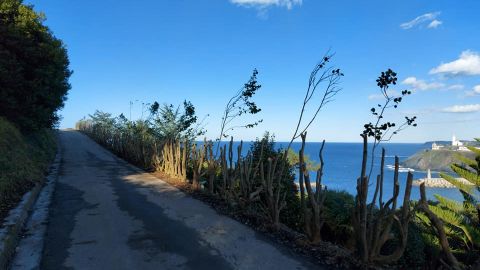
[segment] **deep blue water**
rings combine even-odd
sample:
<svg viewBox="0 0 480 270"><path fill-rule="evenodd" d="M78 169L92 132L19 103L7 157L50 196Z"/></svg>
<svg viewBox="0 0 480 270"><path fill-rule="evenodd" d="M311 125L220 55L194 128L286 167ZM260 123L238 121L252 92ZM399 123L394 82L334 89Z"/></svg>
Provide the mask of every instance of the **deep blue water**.
<svg viewBox="0 0 480 270"><path fill-rule="evenodd" d="M356 194L356 182L361 170L362 154L362 143L326 143L323 154L325 163L324 174L322 183L332 190L344 190L351 194ZM385 166L393 165L395 155L399 157L401 161L421 150L428 146L424 144L398 143L383 143L377 149L378 153L378 157L374 163L373 173L370 182L372 183L370 187L369 198L373 197L374 183L377 175L379 172L381 147L385 148L386 152L386 157ZM434 199L434 194L439 194L446 197L457 200L462 200L462 196L458 190L445 188L426 188L428 199ZM393 192L393 170L385 168L384 193L384 201L389 199ZM312 143L306 143L305 154L309 156L311 160L319 162L319 158L318 153L321 147L321 143L310 142ZM407 177L407 172L399 172L400 192L399 200L402 201ZM412 186L411 199L418 200L420 197L419 186ZM417 179L426 177L426 172L420 171L414 171L414 179ZM246 154L250 148L251 142L244 142L244 146L242 150L242 154ZM301 143L293 143L291 148L297 151L301 148ZM276 142L276 148L286 147L287 143ZM236 156L236 147L240 142L234 142L234 156ZM314 180L316 176L316 172L311 172L311 179ZM436 172L432 172L432 176L435 177ZM369 163L370 161L370 151L369 153Z"/></svg>

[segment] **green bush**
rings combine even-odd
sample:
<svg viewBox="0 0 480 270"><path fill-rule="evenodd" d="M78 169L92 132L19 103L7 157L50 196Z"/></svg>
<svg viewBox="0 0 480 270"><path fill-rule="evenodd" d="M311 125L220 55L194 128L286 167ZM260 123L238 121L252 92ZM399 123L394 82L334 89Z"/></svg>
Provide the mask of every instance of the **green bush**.
<svg viewBox="0 0 480 270"><path fill-rule="evenodd" d="M66 50L61 40L57 39L43 23L45 19L43 14L35 12L31 6L22 4L22 0L1 0L0 5L0 111L0 116L4 117L25 131L30 131L53 127L59 120L57 110L63 107L67 92L70 88L69 79L71 72L68 68L69 62Z"/></svg>
<svg viewBox="0 0 480 270"><path fill-rule="evenodd" d="M425 252L426 250L426 246L424 237L422 235L422 227L420 223L414 220L409 225L407 241L407 245L404 253L402 257L397 263L404 269L424 269L427 261Z"/></svg>
<svg viewBox="0 0 480 270"><path fill-rule="evenodd" d="M298 196L298 188L295 182L295 166L287 163L282 167L284 168L281 186L282 190L285 194L286 207L282 211L280 214L280 222L295 230L301 230L302 211L301 210L300 200ZM254 165L260 161L261 152L265 168L265 171L267 171L268 158L282 160L284 153L284 149L276 149L275 137L266 132L261 139L257 138L255 142L251 145L250 150L253 156ZM281 168L282 166L281 162L279 162L276 168ZM263 154L262 151L262 146L263 148Z"/></svg>
<svg viewBox="0 0 480 270"><path fill-rule="evenodd" d="M353 228L351 224L351 215L354 205L354 197L346 191L326 190L326 196L324 204L325 210L324 215L325 219L325 223L322 229L322 238L327 241L344 245L348 247L354 244L349 242L352 238Z"/></svg>

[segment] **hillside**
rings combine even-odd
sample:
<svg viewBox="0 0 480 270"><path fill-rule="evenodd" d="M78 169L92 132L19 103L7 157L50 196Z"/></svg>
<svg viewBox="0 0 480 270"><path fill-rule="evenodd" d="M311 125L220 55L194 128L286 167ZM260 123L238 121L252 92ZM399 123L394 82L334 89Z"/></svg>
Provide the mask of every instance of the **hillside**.
<svg viewBox="0 0 480 270"><path fill-rule="evenodd" d="M0 222L9 209L14 206L24 193L28 191L35 183L43 179L44 173L56 151L56 144L54 135L51 130L42 130L28 135L24 135L13 125L2 117L0 117L0 156Z"/></svg>
<svg viewBox="0 0 480 270"><path fill-rule="evenodd" d="M460 152L449 150L438 150L434 151L430 150L423 150L418 152L404 161L402 162L402 166L419 170L425 171L429 169L436 171L451 171L450 166L452 163L456 161L456 155L460 154L468 157L473 158L474 154L470 152Z"/></svg>

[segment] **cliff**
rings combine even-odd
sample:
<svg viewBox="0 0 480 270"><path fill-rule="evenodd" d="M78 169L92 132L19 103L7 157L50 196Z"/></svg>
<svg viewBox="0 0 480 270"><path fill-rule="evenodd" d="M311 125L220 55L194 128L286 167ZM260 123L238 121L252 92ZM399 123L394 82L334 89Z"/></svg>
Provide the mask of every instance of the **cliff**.
<svg viewBox="0 0 480 270"><path fill-rule="evenodd" d="M463 155L470 158L474 158L474 154L471 152L461 152L449 150L438 150L434 151L430 150L423 150L418 152L401 163L402 166L419 170L425 171L429 169L436 171L451 171L450 166L452 163L457 162L456 155Z"/></svg>

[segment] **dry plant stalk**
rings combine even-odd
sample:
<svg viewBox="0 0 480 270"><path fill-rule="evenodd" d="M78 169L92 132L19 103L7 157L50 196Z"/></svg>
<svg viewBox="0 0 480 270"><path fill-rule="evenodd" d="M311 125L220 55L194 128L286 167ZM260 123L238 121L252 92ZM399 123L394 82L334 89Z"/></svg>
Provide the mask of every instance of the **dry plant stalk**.
<svg viewBox="0 0 480 270"><path fill-rule="evenodd" d="M421 182L420 189L421 198L417 205L417 209L425 214L430 221L432 226L435 230L441 247L446 259L449 266L456 270L460 270L461 268L459 263L454 255L452 254L445 230L444 229L444 225L441 219L436 216L429 208L428 203L426 197L425 188L425 184Z"/></svg>
<svg viewBox="0 0 480 270"><path fill-rule="evenodd" d="M176 140L167 140L161 148L161 157L157 158L157 169L173 177L181 179L186 180L187 154L187 150L188 144L186 140L183 144Z"/></svg>
<svg viewBox="0 0 480 270"><path fill-rule="evenodd" d="M218 187L221 197L225 199L228 203L233 203L232 198L231 190L233 185L232 184L234 180L236 173L236 168L233 167L233 136L230 141L227 154L227 146L225 145L220 148L221 153L220 154L220 166L222 174L222 186ZM227 157L228 154L228 159Z"/></svg>
<svg viewBox="0 0 480 270"><path fill-rule="evenodd" d="M214 194L215 190L215 181L217 165L217 161L214 157L213 150L213 146L211 142L209 142L207 148L208 157L207 162L208 166L207 171L208 169L208 192L212 195Z"/></svg>
<svg viewBox="0 0 480 270"><path fill-rule="evenodd" d="M260 169L260 173L261 181L263 187L264 197L264 204L262 209L266 213L266 217L270 220L274 229L280 228L280 212L285 208L286 204L286 192L282 192L281 182L280 181L283 176L283 166L280 166L280 171L277 166L279 158L272 160L272 158L268 158L267 163L267 169L266 173L264 167L264 163L261 159ZM280 158L281 162L288 162L284 159Z"/></svg>
<svg viewBox="0 0 480 270"><path fill-rule="evenodd" d="M200 184L200 180L203 175L204 175L205 171L203 170L203 166L206 153L206 141L201 148L197 150L196 148L197 148L196 144L192 144L191 158L193 169L192 185L193 189L198 190L201 188Z"/></svg>
<svg viewBox="0 0 480 270"><path fill-rule="evenodd" d="M317 245L321 240L321 229L325 221L323 215L324 203L326 196L326 187L322 186L323 169L324 167L323 152L325 141L323 141L321 148L319 152L320 164L317 174L315 184L315 193L312 188L309 172L304 161L304 153L306 137L307 133L305 132L301 134L302 145L299 154L299 169L301 197L301 201L304 218L304 228L305 232L308 237L310 242ZM308 207L307 204L307 198L308 200Z"/></svg>
<svg viewBox="0 0 480 270"><path fill-rule="evenodd" d="M220 149L220 166L223 178L223 182L222 187L217 187L222 197L231 203L237 203L243 208L247 207L252 203L258 201L263 188L262 186L258 186L257 182L260 164L260 160L254 168L253 154L249 153L246 158L242 157L243 142L241 141L237 148L237 161L233 163L233 138L231 138L228 149L228 160L226 155L227 151L226 145ZM263 152L263 144L262 146L262 154Z"/></svg>
<svg viewBox="0 0 480 270"><path fill-rule="evenodd" d="M407 244L408 226L411 217L410 198L413 179L413 174L409 172L407 179L407 184L404 195L402 208L397 211L397 201L399 194L399 159L395 156L395 164L393 194L391 198L384 204L383 197L384 167L385 161L385 151L382 151L380 174L377 176L374 196L371 203L367 204L368 187L369 185L366 173L366 161L368 157L367 144L367 136L362 135L364 140L363 147L363 155L361 176L357 181L357 193L353 219L353 224L357 241L357 251L361 260L365 263L390 263L396 261L402 256ZM400 243L394 251L387 255L381 254L381 250L385 243L395 237L392 230L393 225L396 225L399 231ZM378 209L375 209L375 205L378 195Z"/></svg>

